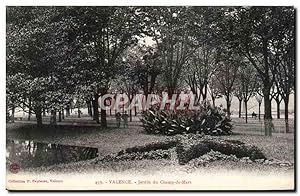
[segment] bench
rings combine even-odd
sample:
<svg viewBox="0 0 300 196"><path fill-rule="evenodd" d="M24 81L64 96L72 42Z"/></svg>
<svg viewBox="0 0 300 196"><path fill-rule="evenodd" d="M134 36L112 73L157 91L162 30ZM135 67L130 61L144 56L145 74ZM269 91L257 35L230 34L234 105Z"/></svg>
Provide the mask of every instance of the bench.
<svg viewBox="0 0 300 196"><path fill-rule="evenodd" d="M256 112L254 116L251 112L250 115L248 112L247 116L248 118L252 118L256 119L259 117L259 113L258 115ZM245 113L241 113L241 118L245 119L246 115ZM260 114L260 118L263 118L264 116L264 114Z"/></svg>

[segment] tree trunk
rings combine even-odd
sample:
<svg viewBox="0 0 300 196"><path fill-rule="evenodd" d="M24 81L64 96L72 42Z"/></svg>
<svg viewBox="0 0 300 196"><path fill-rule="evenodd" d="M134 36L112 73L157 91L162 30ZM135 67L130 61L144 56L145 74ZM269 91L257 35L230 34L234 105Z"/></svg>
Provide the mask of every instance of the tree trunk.
<svg viewBox="0 0 300 196"><path fill-rule="evenodd" d="M130 108L129 111L129 121L132 122L132 108ZM130 98L129 96L129 101L128 105L131 103L132 103L133 97L134 99L134 94L132 94ZM130 107L128 107L128 108L129 108Z"/></svg>
<svg viewBox="0 0 300 196"><path fill-rule="evenodd" d="M172 97L175 91L173 88L168 88L167 91L169 100L170 99L172 99ZM147 93L146 99L147 101L148 95Z"/></svg>
<svg viewBox="0 0 300 196"><path fill-rule="evenodd" d="M110 107L109 112L110 116L112 116L112 101L114 100L110 99L109 102L110 106L109 104Z"/></svg>
<svg viewBox="0 0 300 196"><path fill-rule="evenodd" d="M93 120L96 120L95 112L96 108L95 106L95 102L96 101L92 100L92 104L93 116L92 114Z"/></svg>
<svg viewBox="0 0 300 196"><path fill-rule="evenodd" d="M248 123L248 119L247 106L247 102L248 101L244 100L245 106L245 122Z"/></svg>
<svg viewBox="0 0 300 196"><path fill-rule="evenodd" d="M137 116L137 107L135 106L134 108L135 116Z"/></svg>
<svg viewBox="0 0 300 196"><path fill-rule="evenodd" d="M230 110L231 104L230 97L228 96L226 96L226 100L227 110L227 116L230 117Z"/></svg>
<svg viewBox="0 0 300 196"><path fill-rule="evenodd" d="M45 118L46 114L46 110L47 109L43 108L42 113L42 114Z"/></svg>
<svg viewBox="0 0 300 196"><path fill-rule="evenodd" d="M6 107L6 122L9 122L10 120L9 111L8 107Z"/></svg>
<svg viewBox="0 0 300 196"><path fill-rule="evenodd" d="M103 127L107 127L106 113L106 110L101 109L101 126Z"/></svg>
<svg viewBox="0 0 300 196"><path fill-rule="evenodd" d="M63 121L65 118L64 113L64 109L61 109L62 117Z"/></svg>
<svg viewBox="0 0 300 196"><path fill-rule="evenodd" d="M31 112L32 114L31 107L31 99L29 99L29 106L28 110L29 108L28 115L28 121L32 120L31 119Z"/></svg>
<svg viewBox="0 0 300 196"><path fill-rule="evenodd" d="M78 118L81 118L81 113L79 105L78 108Z"/></svg>
<svg viewBox="0 0 300 196"><path fill-rule="evenodd" d="M61 122L62 120L61 110L59 110L59 117L58 122Z"/></svg>
<svg viewBox="0 0 300 196"><path fill-rule="evenodd" d="M239 99L239 118L241 118L241 108L242 100Z"/></svg>
<svg viewBox="0 0 300 196"><path fill-rule="evenodd" d="M91 109L90 110L92 119L94 116L93 103L93 101L90 101L90 107Z"/></svg>
<svg viewBox="0 0 300 196"><path fill-rule="evenodd" d="M258 117L260 121L261 118L261 101L259 104L259 112Z"/></svg>
<svg viewBox="0 0 300 196"><path fill-rule="evenodd" d="M95 123L100 123L99 118L99 108L98 110L99 104L98 102L99 96L98 94L94 94L93 107L94 114L93 119L97 122Z"/></svg>
<svg viewBox="0 0 300 196"><path fill-rule="evenodd" d="M277 119L280 119L280 100L276 99L277 109Z"/></svg>
<svg viewBox="0 0 300 196"><path fill-rule="evenodd" d="M11 122L14 123L15 117L14 118L15 114L15 106L12 106L12 113L11 118Z"/></svg>
<svg viewBox="0 0 300 196"><path fill-rule="evenodd" d="M215 108L216 107L215 104L215 97L212 96L213 107Z"/></svg>
<svg viewBox="0 0 300 196"><path fill-rule="evenodd" d="M268 136L272 136L272 132L274 127L272 121L271 104L271 99L269 99L269 95L270 91L271 90L268 89L264 90L264 114L265 112L264 117L265 131L265 135Z"/></svg>
<svg viewBox="0 0 300 196"><path fill-rule="evenodd" d="M89 101L86 101L87 109L88 109L88 113L90 116L90 110Z"/></svg>
<svg viewBox="0 0 300 196"><path fill-rule="evenodd" d="M132 122L132 109L130 109L129 112L130 122Z"/></svg>
<svg viewBox="0 0 300 196"><path fill-rule="evenodd" d="M288 116L288 110L289 96L288 96L284 99L285 111L285 119L286 133L289 133L289 122L288 119L289 121Z"/></svg>
<svg viewBox="0 0 300 196"><path fill-rule="evenodd" d="M90 100L87 100L86 102L89 116L93 117L92 108L92 106L90 105L92 105Z"/></svg>
<svg viewBox="0 0 300 196"><path fill-rule="evenodd" d="M207 97L207 85L205 85L204 88L204 93L202 94L203 100L205 106L208 104L206 103Z"/></svg>
<svg viewBox="0 0 300 196"><path fill-rule="evenodd" d="M46 115L46 109L44 107L42 113L45 118Z"/></svg>
<svg viewBox="0 0 300 196"><path fill-rule="evenodd" d="M66 110L66 117L69 117L70 115L70 107L71 106L67 105Z"/></svg>
<svg viewBox="0 0 300 196"><path fill-rule="evenodd" d="M51 110L50 124L52 125L56 125L56 110Z"/></svg>
<svg viewBox="0 0 300 196"><path fill-rule="evenodd" d="M90 111L90 115L93 119L94 116L93 105L93 100L90 100L89 103Z"/></svg>
<svg viewBox="0 0 300 196"><path fill-rule="evenodd" d="M42 127L42 109L38 108L35 110L35 111L37 123L37 127L40 128Z"/></svg>
<svg viewBox="0 0 300 196"><path fill-rule="evenodd" d="M265 67L264 73L267 76L263 76L263 85L264 105L264 117L265 135L268 136L272 136L272 132L274 128L272 121L272 112L270 95L270 91L272 86L272 82L270 81L269 72L268 52L268 41L267 39L263 39L262 44L264 64L264 69Z"/></svg>

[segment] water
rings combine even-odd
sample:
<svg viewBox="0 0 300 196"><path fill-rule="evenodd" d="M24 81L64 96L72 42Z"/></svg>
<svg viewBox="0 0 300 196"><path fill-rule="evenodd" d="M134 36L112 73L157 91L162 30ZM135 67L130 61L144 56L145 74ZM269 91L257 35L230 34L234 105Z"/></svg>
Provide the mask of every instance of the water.
<svg viewBox="0 0 300 196"><path fill-rule="evenodd" d="M48 166L61 163L67 163L96 158L98 155L98 149L94 148L74 146L62 145L57 144L45 143L36 142L28 140L23 141L15 140L6 140L6 156L7 164L18 164L22 168L38 167L43 166Z"/></svg>

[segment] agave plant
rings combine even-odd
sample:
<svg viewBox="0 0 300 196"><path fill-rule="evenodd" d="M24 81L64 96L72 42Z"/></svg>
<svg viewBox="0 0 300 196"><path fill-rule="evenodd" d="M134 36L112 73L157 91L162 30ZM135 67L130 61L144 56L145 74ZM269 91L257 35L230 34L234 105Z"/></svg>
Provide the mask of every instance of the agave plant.
<svg viewBox="0 0 300 196"><path fill-rule="evenodd" d="M141 119L144 128L147 133L153 134L157 134L172 135L189 133L213 135L227 135L232 133L232 128L231 119L227 118L224 112L219 108L214 108L209 105L205 107L198 111L170 111L156 110L152 109L144 112Z"/></svg>

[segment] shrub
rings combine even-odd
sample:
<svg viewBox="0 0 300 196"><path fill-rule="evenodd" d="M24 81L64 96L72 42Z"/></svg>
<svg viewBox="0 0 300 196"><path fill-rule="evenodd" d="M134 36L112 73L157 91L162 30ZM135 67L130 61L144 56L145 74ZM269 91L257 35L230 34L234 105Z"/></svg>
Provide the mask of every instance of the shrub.
<svg viewBox="0 0 300 196"><path fill-rule="evenodd" d="M199 157L211 151L212 150L223 154L229 156L233 155L238 158L242 158L247 157L253 161L257 159L267 159L259 148L253 145L246 144L237 140L224 140L213 138L206 136L201 139L199 139L193 142L189 142L190 139L186 139L182 138L178 143L176 149L178 161L181 165L188 163L191 160Z"/></svg>
<svg viewBox="0 0 300 196"><path fill-rule="evenodd" d="M233 133L231 132L232 128L231 119L227 118L224 112L220 108L216 107L214 108L208 105L202 108L198 111L180 111L182 110L172 111L156 110L152 109L144 112L141 119L144 128L147 133L154 134L174 135L178 134L193 133L203 133L207 135L227 135Z"/></svg>
<svg viewBox="0 0 300 196"><path fill-rule="evenodd" d="M201 156L205 154L210 151L210 150L207 145L200 143L199 143L195 145L190 146L190 148L186 149L182 143L179 143L176 148L176 150L178 161L180 165L183 165L187 163L191 160Z"/></svg>
<svg viewBox="0 0 300 196"><path fill-rule="evenodd" d="M97 163L110 162L124 161L137 160L149 159L151 160L166 159L170 159L171 155L169 149L164 149L166 150L160 149L156 149L158 150L140 151L133 151L129 152L121 151L117 154L113 154L107 155L103 157L98 157L95 161L96 165Z"/></svg>
<svg viewBox="0 0 300 196"><path fill-rule="evenodd" d="M231 141L229 140L206 140L202 142L206 144L207 144L209 148L215 151L218 151L226 155L230 155L233 154L237 156L239 158L245 157L249 157L251 160L260 159L267 159L259 148L253 145L245 144L241 142L242 143L237 143L236 140Z"/></svg>
<svg viewBox="0 0 300 196"><path fill-rule="evenodd" d="M121 155L117 155L114 159L116 160L114 161L134 160L150 159L151 160L166 159L170 159L170 152L167 150L161 150L162 149L153 151L146 152L142 152L126 153Z"/></svg>

